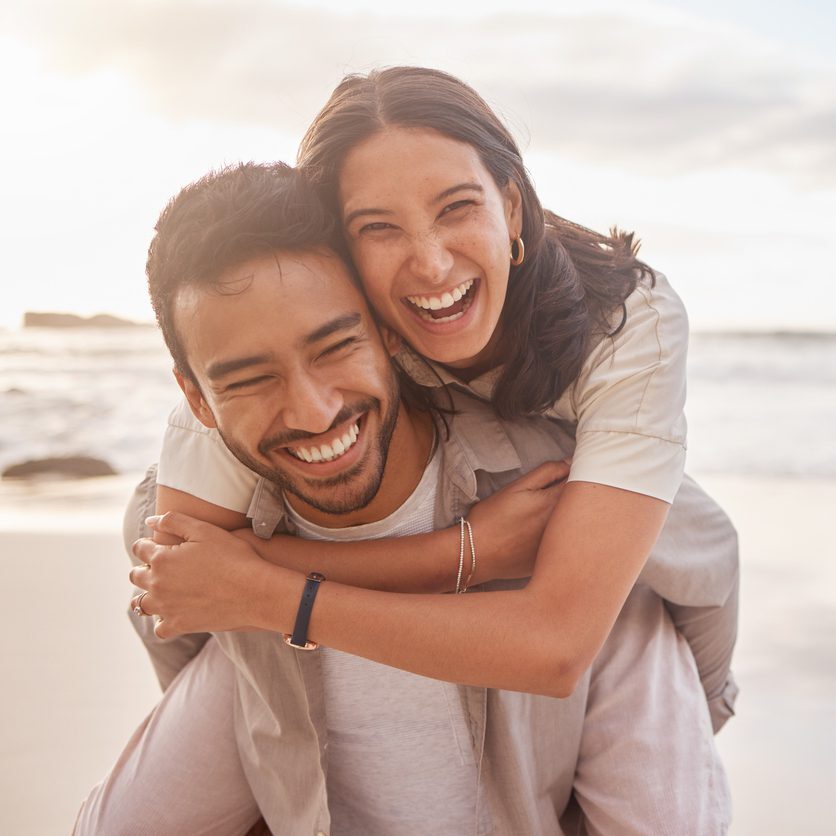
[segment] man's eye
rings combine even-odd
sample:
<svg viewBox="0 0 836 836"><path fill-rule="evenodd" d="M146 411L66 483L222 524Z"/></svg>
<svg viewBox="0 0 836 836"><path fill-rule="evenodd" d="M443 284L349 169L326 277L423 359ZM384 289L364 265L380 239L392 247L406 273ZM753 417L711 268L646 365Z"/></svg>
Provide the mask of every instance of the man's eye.
<svg viewBox="0 0 836 836"><path fill-rule="evenodd" d="M358 341L356 337L351 337L340 341L324 349L320 354L321 357L329 356L340 352L357 344Z"/></svg>
<svg viewBox="0 0 836 836"><path fill-rule="evenodd" d="M269 376L263 375L231 383L226 386L227 391L233 390L237 390L250 387L267 380Z"/></svg>

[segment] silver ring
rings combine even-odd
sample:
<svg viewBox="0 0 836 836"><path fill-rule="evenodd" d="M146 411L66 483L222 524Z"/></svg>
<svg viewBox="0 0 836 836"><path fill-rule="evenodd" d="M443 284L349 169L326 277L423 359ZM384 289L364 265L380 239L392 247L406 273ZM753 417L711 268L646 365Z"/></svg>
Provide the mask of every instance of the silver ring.
<svg viewBox="0 0 836 836"><path fill-rule="evenodd" d="M140 616L149 616L153 614L144 611L142 607L142 601L144 597L148 594L147 591L143 591L136 600L133 610L134 614Z"/></svg>

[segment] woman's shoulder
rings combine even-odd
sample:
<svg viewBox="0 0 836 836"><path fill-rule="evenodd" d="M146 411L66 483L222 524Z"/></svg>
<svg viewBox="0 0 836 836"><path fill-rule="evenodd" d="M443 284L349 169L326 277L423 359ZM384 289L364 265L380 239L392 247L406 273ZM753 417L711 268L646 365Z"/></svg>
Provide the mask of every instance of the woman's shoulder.
<svg viewBox="0 0 836 836"><path fill-rule="evenodd" d="M684 373L689 333L688 317L684 304L663 273L654 270L641 278L622 306L609 319L610 332L601 335L588 354L573 388L576 397L586 389L605 379L610 381L642 372L650 372L659 367L666 367L676 374Z"/></svg>
<svg viewBox="0 0 836 836"><path fill-rule="evenodd" d="M683 471L687 429L684 413L688 332L688 323L684 305L663 274L655 273L641 281L612 319L612 333L603 336L589 353L577 378L548 413L552 417L575 424L577 445L573 467L574 478L611 485L670 500L678 487Z"/></svg>
<svg viewBox="0 0 836 836"><path fill-rule="evenodd" d="M684 328L684 336L687 340L688 328L687 312L684 304L664 273L652 270L641 277L632 293L625 300L624 306L627 312L622 330L633 331L644 322L642 315L651 320L657 320L658 324L671 333L681 334ZM615 315L617 327L621 319L623 312L619 311Z"/></svg>

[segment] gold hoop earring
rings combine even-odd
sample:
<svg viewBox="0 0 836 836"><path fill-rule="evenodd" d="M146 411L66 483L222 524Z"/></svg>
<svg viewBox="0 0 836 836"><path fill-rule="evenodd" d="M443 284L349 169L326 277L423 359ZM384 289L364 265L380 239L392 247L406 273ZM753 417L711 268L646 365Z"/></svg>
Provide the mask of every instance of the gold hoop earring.
<svg viewBox="0 0 836 836"><path fill-rule="evenodd" d="M524 262L525 256L525 248L523 240L519 235L515 240L511 242L510 257L510 263L514 266L519 266ZM517 250L517 254L515 257L514 253L515 245Z"/></svg>

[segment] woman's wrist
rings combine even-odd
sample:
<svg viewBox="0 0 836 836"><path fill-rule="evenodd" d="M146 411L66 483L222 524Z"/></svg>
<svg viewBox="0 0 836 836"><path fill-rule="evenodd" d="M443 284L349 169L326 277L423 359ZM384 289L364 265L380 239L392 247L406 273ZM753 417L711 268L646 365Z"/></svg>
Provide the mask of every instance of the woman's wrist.
<svg viewBox="0 0 836 836"><path fill-rule="evenodd" d="M292 631L300 598L305 586L305 574L287 569L265 561L261 570L253 579L253 584L248 594L252 603L254 623L263 630L281 633L288 633Z"/></svg>

